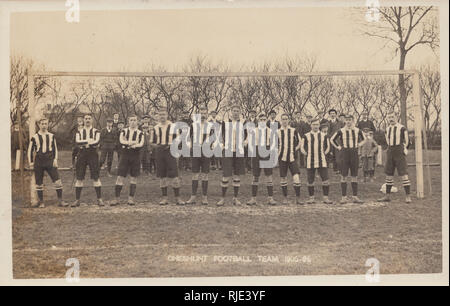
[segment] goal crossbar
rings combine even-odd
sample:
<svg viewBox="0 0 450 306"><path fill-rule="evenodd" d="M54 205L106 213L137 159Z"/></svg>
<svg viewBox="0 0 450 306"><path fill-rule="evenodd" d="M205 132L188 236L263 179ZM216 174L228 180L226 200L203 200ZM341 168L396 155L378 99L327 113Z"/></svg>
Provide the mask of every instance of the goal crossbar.
<svg viewBox="0 0 450 306"><path fill-rule="evenodd" d="M420 80L420 75L418 70L388 70L366 71L325 71L303 72L201 72L197 73L187 72L105 72L83 71L34 71L30 70L28 73L28 90L30 119L29 128L29 134L31 138L35 133L35 101L34 94L36 77L124 77L196 77L312 77L357 76L366 75L370 76L405 75L413 75L413 99L414 103L413 108L414 116L415 142L416 176L417 198L424 198L424 184L422 140L422 133L425 133L423 121ZM31 180L31 202L36 201L36 195L33 180ZM428 178L430 182L430 171L428 165Z"/></svg>
<svg viewBox="0 0 450 306"><path fill-rule="evenodd" d="M347 76L370 75L400 75L398 74L411 75L418 72L415 70L382 70L378 71L328 71L306 72L200 72L196 73L190 72L99 72L77 71L38 71L30 72L30 75L36 76L85 77L296 77L331 76Z"/></svg>

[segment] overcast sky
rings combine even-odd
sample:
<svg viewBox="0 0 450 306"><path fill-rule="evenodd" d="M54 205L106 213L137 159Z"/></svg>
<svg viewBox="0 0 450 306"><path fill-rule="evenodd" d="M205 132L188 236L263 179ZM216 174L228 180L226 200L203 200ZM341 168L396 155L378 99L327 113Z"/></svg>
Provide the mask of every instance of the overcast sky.
<svg viewBox="0 0 450 306"><path fill-rule="evenodd" d="M81 11L80 23L66 23L64 12L15 13L11 15L11 53L30 57L52 70L100 71L141 71L150 64L163 65L170 71L176 71L193 56L199 54L206 55L213 61L227 62L235 71L241 66L270 60L288 55L310 54L317 57L319 70L350 70L397 69L398 58L392 59L391 49L380 50L382 42L360 35L356 23L364 20L364 16L353 15L347 8L331 8L245 9L234 9L149 10L141 11ZM438 58L427 47L421 47L414 50L407 63L407 68L417 67L424 63L438 62Z"/></svg>

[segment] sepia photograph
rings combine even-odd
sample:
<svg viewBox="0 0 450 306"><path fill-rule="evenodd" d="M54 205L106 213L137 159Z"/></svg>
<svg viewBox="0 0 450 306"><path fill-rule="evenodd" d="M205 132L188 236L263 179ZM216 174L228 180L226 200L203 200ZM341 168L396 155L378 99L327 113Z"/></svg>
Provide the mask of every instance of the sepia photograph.
<svg viewBox="0 0 450 306"><path fill-rule="evenodd" d="M66 284L80 284L89 279L225 278L236 277L261 277L276 286L276 277L349 276L361 284L383 284L383 277L400 275L417 282L448 285L448 187L448 129L448 1L230 1L64 1L7 1L1 4L0 46L3 111L1 134L5 141L1 160L2 204L0 237L5 268L0 269L12 281L39 280L60 280ZM327 283L339 284L339 278L330 278ZM264 300L261 291L252 298Z"/></svg>

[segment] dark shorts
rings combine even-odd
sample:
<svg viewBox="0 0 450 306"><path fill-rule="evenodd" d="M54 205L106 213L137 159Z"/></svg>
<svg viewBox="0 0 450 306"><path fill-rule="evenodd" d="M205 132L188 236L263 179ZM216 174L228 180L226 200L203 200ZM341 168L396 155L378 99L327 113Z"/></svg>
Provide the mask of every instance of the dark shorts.
<svg viewBox="0 0 450 306"><path fill-rule="evenodd" d="M253 176L258 177L260 176L261 172L261 170L264 170L264 174L267 176L269 176L273 174L273 168L261 168L260 165L260 161L263 160L269 160L270 156L266 158L262 158L257 155L256 157L252 157L251 159L252 163L252 172Z"/></svg>
<svg viewBox="0 0 450 306"><path fill-rule="evenodd" d="M354 148L343 148L341 151L341 172L342 176L347 177L349 173L349 171L352 177L357 177L358 175L359 161L358 153L358 149Z"/></svg>
<svg viewBox="0 0 450 306"><path fill-rule="evenodd" d="M280 160L279 161L279 165L280 177L286 177L289 169L291 174L291 175L300 174L299 165L298 161L296 160L295 160L292 162L288 162Z"/></svg>
<svg viewBox="0 0 450 306"><path fill-rule="evenodd" d="M140 152L139 150L129 149L123 149L122 154L121 154L118 166L118 176L125 177L129 174L133 177L138 177L140 174L141 159L140 158Z"/></svg>
<svg viewBox="0 0 450 306"><path fill-rule="evenodd" d="M77 180L84 180L86 172L86 169L89 165L90 175L91 179L95 181L99 179L99 173L100 169L99 164L99 158L97 150L93 148L89 148L87 149L81 149L78 155L78 159L76 165L76 176Z"/></svg>
<svg viewBox="0 0 450 306"><path fill-rule="evenodd" d="M344 150L339 150L333 147L335 151L334 150L335 160L337 165L340 169L340 167L342 164L342 151Z"/></svg>
<svg viewBox="0 0 450 306"><path fill-rule="evenodd" d="M323 167L321 168L308 168L307 171L307 180L308 184L313 184L315 180L316 171L318 172L320 176L322 181L326 181L329 179L328 172L328 168Z"/></svg>
<svg viewBox="0 0 450 306"><path fill-rule="evenodd" d="M399 176L403 176L408 174L407 169L406 155L405 155L403 150L404 150L403 146L396 146L394 147L389 147L387 151L387 155L385 167L385 174L389 176L393 176L395 173L395 169L397 169L397 172Z"/></svg>
<svg viewBox="0 0 450 306"><path fill-rule="evenodd" d="M72 149L72 157L75 158L79 152L80 150L81 149L77 146L74 146Z"/></svg>
<svg viewBox="0 0 450 306"><path fill-rule="evenodd" d="M198 173L200 172L205 173L209 173L210 170L211 158L205 157L192 157L192 172L194 173Z"/></svg>
<svg viewBox="0 0 450 306"><path fill-rule="evenodd" d="M244 175L245 173L245 157L238 157L235 156L231 157L224 157L222 158L222 162L223 176L226 177L230 177L233 175ZM235 152L234 155L236 154Z"/></svg>
<svg viewBox="0 0 450 306"><path fill-rule="evenodd" d="M157 177L162 178L173 178L178 177L178 167L176 158L172 156L170 150L170 146L158 146L155 153L156 165L156 169Z"/></svg>
<svg viewBox="0 0 450 306"><path fill-rule="evenodd" d="M59 178L59 174L57 168L53 167L53 156L40 156L42 157L37 156L34 165L34 172L36 185L42 185L45 172L47 172L53 182L57 181Z"/></svg>

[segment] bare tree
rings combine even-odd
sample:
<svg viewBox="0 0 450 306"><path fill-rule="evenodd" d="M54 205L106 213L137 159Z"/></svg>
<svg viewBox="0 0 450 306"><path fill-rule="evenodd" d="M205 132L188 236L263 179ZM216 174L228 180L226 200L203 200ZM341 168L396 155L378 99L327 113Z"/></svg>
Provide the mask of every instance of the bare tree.
<svg viewBox="0 0 450 306"><path fill-rule="evenodd" d="M186 95L187 100L185 101L188 115L191 117L192 113L202 105L207 106L212 97L212 88L215 82L214 77L207 77L189 76L186 78L181 79L184 83ZM214 67L206 56L198 55L191 58L189 63L183 68L184 72L188 73L192 73L213 72L218 70L217 67Z"/></svg>
<svg viewBox="0 0 450 306"><path fill-rule="evenodd" d="M313 84L316 86L309 86L309 88L313 90L310 91L310 98L306 100L306 103L308 100L316 113L321 112L327 113L326 112L333 107L334 97L336 89L335 86L335 80L331 78L323 77L316 77L316 81Z"/></svg>
<svg viewBox="0 0 450 306"><path fill-rule="evenodd" d="M376 128L379 130L385 130L387 124L386 119L388 114L393 111L397 113L399 112L400 103L399 102L400 97L398 91L398 83L392 79L387 78L379 81L378 84L379 88L378 93L378 102L375 106L375 111L372 115L375 120Z"/></svg>
<svg viewBox="0 0 450 306"><path fill-rule="evenodd" d="M232 85L230 95L230 100L235 103L241 106L243 118L247 118L250 112L251 111L255 111L258 113L262 110L259 108L263 105L259 102L262 85L262 83L260 79L256 77L250 78L234 78L232 81Z"/></svg>
<svg viewBox="0 0 450 306"><path fill-rule="evenodd" d="M107 80L103 86L100 86L90 82L89 90L90 94L90 100L89 107L93 109L99 109L103 116L110 116L114 113L119 113L120 117L126 119L131 114L141 115L142 110L139 106L140 99L139 90L141 84L138 79L129 77L121 77ZM100 121L101 117L95 119Z"/></svg>
<svg viewBox="0 0 450 306"><path fill-rule="evenodd" d="M278 78L272 78L274 90L272 95L275 100L276 105L280 105L284 112L292 119L295 112L298 111L303 112L308 105L308 104L312 105L313 94L324 80L324 78L318 77L309 77L305 78L299 77L290 77ZM282 62L276 64L275 71L296 72L294 71L310 72L315 70L316 62L316 58L312 56L306 56L289 57L285 57Z"/></svg>
<svg viewBox="0 0 450 306"><path fill-rule="evenodd" d="M348 100L349 98L349 104L351 107L356 120L358 121L362 113L367 112L370 116L373 112L374 107L378 101L377 97L380 89L379 85L380 79L378 78L370 78L363 76L351 80L348 84L347 89L349 93Z"/></svg>
<svg viewBox="0 0 450 306"><path fill-rule="evenodd" d="M161 107L166 109L169 115L169 120L176 120L180 117L187 112L185 101L185 94L183 90L183 83L175 78L153 77L158 90L161 94Z"/></svg>
<svg viewBox="0 0 450 306"><path fill-rule="evenodd" d="M28 81L28 74L29 70L36 66L31 59L29 60L22 57L17 57L13 56L11 60L10 71L10 111L11 125L18 120L19 112L21 113L22 124L22 128L26 127L29 117ZM45 92L45 78L41 77L35 77L35 90L34 94L36 103L41 99Z"/></svg>
<svg viewBox="0 0 450 306"><path fill-rule="evenodd" d="M50 78L44 81L46 86L46 98L50 100L44 113L49 120L49 130L53 130L57 128L60 124L63 121L67 118L67 114L74 109L76 104L76 100L69 100L63 93L61 80L56 78Z"/></svg>
<svg viewBox="0 0 450 306"><path fill-rule="evenodd" d="M428 135L428 139L433 142L434 135L438 135L438 131L440 128L441 102L440 96L441 94L441 82L440 73L437 67L425 66L420 68L421 74L421 88L423 96L422 96L425 126L426 131Z"/></svg>
<svg viewBox="0 0 450 306"><path fill-rule="evenodd" d="M211 96L210 94L211 99L208 103L208 109L211 111L221 112L229 94L232 82L230 78L224 77L214 77L211 89ZM221 70L225 72L228 70Z"/></svg>
<svg viewBox="0 0 450 306"><path fill-rule="evenodd" d="M385 46L393 46L396 55L399 55L399 69L404 71L406 62L407 56L412 50L418 46L423 45L429 46L434 51L439 45L439 33L437 17L437 13L432 6L425 7L423 6L416 6L412 7L381 7L379 10L381 22L366 23L363 29L363 33L368 36L380 39L385 41ZM407 91L404 75L399 75L398 79L401 108L400 106L402 124L407 125Z"/></svg>
<svg viewBox="0 0 450 306"><path fill-rule="evenodd" d="M137 99L143 114L148 115L161 107L162 100L162 93L158 89L157 85L154 78L143 77L138 80L138 86L135 88L136 92L136 97Z"/></svg>

